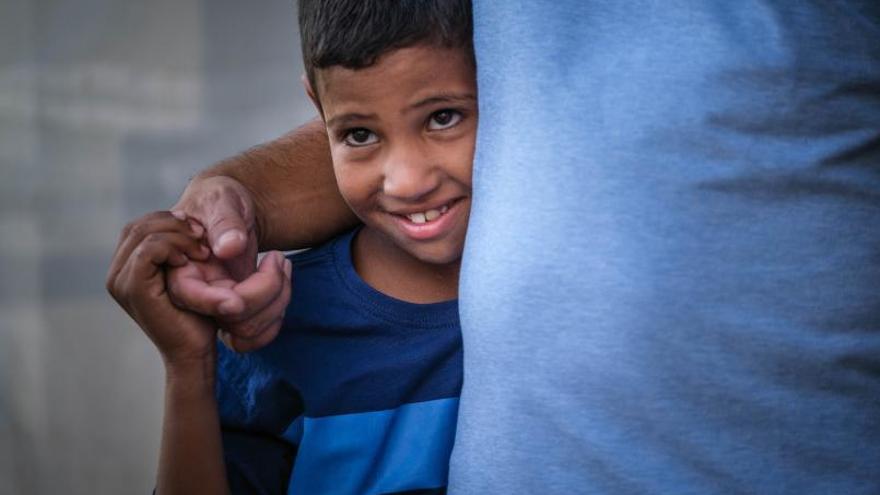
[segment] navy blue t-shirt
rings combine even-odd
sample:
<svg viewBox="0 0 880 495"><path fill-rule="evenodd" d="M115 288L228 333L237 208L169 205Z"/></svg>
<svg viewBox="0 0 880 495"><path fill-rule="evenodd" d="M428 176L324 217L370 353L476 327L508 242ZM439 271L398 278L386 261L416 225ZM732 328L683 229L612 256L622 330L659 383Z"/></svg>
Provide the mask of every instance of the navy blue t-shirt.
<svg viewBox="0 0 880 495"><path fill-rule="evenodd" d="M457 300L431 304L414 304L391 298L368 286L355 272L351 257L351 243L356 231L340 237L319 248L291 256L294 267L292 296L280 334L271 344L253 353L237 354L219 346L217 395L224 435L224 451L230 483L235 493L371 494L444 490L454 436L462 374L462 355Z"/></svg>

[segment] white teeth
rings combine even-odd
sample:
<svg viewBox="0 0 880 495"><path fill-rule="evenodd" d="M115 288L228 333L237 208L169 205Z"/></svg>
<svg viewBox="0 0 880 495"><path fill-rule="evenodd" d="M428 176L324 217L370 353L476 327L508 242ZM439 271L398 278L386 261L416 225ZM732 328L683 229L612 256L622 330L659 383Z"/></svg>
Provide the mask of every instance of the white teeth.
<svg viewBox="0 0 880 495"><path fill-rule="evenodd" d="M440 208L428 210L424 212L415 213L406 215L407 218L412 222L417 224L421 224L435 220L447 212L449 207L445 205Z"/></svg>
<svg viewBox="0 0 880 495"><path fill-rule="evenodd" d="M422 212L405 215L410 221L417 224L421 224L435 220L447 212L449 209L448 205L444 205L438 209L433 209Z"/></svg>
<svg viewBox="0 0 880 495"><path fill-rule="evenodd" d="M415 213L413 214L407 215L410 220L414 223L418 224L422 224L426 222L426 214L424 213Z"/></svg>

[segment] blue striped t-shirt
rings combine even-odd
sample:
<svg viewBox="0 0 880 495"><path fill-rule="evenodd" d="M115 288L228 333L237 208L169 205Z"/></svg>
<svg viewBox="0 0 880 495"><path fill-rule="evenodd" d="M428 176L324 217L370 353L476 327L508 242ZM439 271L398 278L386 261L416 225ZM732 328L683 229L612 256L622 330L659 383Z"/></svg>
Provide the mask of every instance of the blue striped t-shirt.
<svg viewBox="0 0 880 495"><path fill-rule="evenodd" d="M219 350L217 395L224 435L224 450L231 487L235 493L369 494L445 491L449 458L453 443L462 377L462 356L457 300L431 304L413 304L389 297L368 286L353 269L350 246L356 231L344 235L321 247L291 256L294 265L292 298L279 336L269 345L253 353L237 354L223 347Z"/></svg>

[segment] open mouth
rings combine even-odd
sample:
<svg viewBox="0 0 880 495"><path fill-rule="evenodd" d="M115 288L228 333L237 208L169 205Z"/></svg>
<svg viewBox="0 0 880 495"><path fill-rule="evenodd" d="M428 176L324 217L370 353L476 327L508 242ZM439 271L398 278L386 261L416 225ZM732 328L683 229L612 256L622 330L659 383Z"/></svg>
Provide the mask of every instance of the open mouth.
<svg viewBox="0 0 880 495"><path fill-rule="evenodd" d="M414 224L421 225L433 222L444 216L460 199L455 199L449 203L438 208L427 210L423 212L417 212L404 215L396 215L405 219Z"/></svg>
<svg viewBox="0 0 880 495"><path fill-rule="evenodd" d="M459 205L464 198L457 198L442 206L424 211L405 214L392 214L401 230L410 238L420 241L426 241L439 238L444 236L458 225L461 218Z"/></svg>
<svg viewBox="0 0 880 495"><path fill-rule="evenodd" d="M447 212L449 208L447 204L438 209L432 209L422 212L413 213L405 216L407 218L412 222L416 224L423 224L435 220Z"/></svg>

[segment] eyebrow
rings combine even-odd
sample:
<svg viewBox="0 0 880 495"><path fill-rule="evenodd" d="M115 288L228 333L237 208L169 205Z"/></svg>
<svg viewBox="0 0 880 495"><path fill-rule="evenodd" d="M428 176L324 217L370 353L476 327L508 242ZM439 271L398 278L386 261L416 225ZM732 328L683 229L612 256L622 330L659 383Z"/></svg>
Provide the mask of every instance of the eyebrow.
<svg viewBox="0 0 880 495"><path fill-rule="evenodd" d="M477 99L474 95L467 93L463 94L453 93L442 93L437 95L433 95L424 99L418 101L408 107L411 109L417 109L437 103L453 103L472 102Z"/></svg>
<svg viewBox="0 0 880 495"><path fill-rule="evenodd" d="M326 122L326 127L328 128L343 127L349 125L350 122L355 121L359 121L375 119L377 118L376 114L364 114L352 112L339 115L333 117Z"/></svg>

